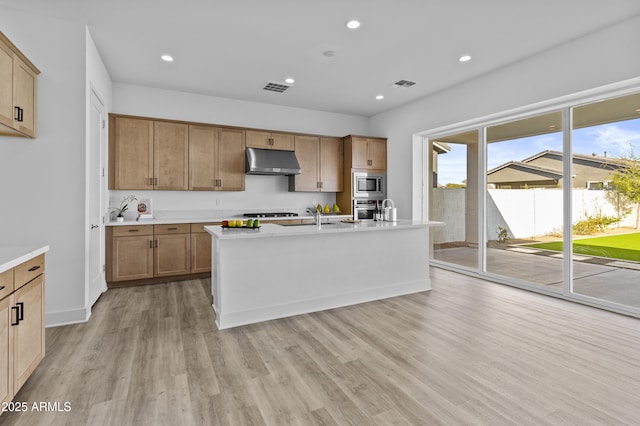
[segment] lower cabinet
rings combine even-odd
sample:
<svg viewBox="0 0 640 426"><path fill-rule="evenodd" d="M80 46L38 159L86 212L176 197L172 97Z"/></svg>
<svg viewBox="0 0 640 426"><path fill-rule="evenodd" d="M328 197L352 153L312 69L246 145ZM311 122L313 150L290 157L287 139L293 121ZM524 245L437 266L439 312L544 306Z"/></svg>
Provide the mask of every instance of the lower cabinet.
<svg viewBox="0 0 640 426"><path fill-rule="evenodd" d="M0 402L10 402L45 356L44 306L44 254L33 259L15 267L11 270L0 274L0 283L10 277L14 291L0 300ZM6 287L4 281L0 287Z"/></svg>
<svg viewBox="0 0 640 426"><path fill-rule="evenodd" d="M106 268L107 282L126 286L128 281L135 281L134 284L161 281L163 277L168 277L207 273L211 271L211 236L204 230L204 226L214 225L216 223L208 223L188 224L110 226L106 230L107 257Z"/></svg>

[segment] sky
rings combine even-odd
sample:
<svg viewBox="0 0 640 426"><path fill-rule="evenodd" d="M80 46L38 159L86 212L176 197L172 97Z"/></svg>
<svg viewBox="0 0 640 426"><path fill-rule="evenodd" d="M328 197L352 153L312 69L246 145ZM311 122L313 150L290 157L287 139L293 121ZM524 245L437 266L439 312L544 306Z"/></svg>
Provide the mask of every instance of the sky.
<svg viewBox="0 0 640 426"><path fill-rule="evenodd" d="M589 155L593 154L611 157L624 157L633 152L640 156L640 118L638 119L622 121L574 130L572 136L574 153ZM488 171L509 161L520 161L540 152L548 149L562 152L562 132L548 134L489 144L488 149ZM451 183L461 184L466 177L466 146L459 144L448 144L452 148L450 152L438 156L438 185L444 185Z"/></svg>

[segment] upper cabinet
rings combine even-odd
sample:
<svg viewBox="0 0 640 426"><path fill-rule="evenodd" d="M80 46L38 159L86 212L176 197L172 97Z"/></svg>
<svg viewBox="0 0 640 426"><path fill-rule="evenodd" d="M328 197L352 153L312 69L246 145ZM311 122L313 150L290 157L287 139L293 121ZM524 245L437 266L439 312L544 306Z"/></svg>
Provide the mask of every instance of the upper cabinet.
<svg viewBox="0 0 640 426"><path fill-rule="evenodd" d="M252 130L246 130L246 147L268 149L284 150L293 151L294 149L294 135L292 134L273 132L258 131Z"/></svg>
<svg viewBox="0 0 640 426"><path fill-rule="evenodd" d="M289 187L290 191L311 192L338 192L343 191L343 141L339 138L308 136L295 136L295 151L302 173L290 176Z"/></svg>
<svg viewBox="0 0 640 426"><path fill-rule="evenodd" d="M36 110L37 76L40 72L0 31L0 135L11 135L26 136L36 138Z"/></svg>
<svg viewBox="0 0 640 426"><path fill-rule="evenodd" d="M361 137L357 136L349 136L345 138L345 150L349 153L346 157L351 159L350 164L351 168L370 171L386 171L387 165L387 143L386 139Z"/></svg>
<svg viewBox="0 0 640 426"><path fill-rule="evenodd" d="M245 131L238 129L231 129L200 125L189 125L189 190L198 190L240 191L244 190L245 174Z"/></svg>
<svg viewBox="0 0 640 426"><path fill-rule="evenodd" d="M171 190L188 190L188 128L186 124L116 116L110 116L109 173L109 189L148 189Z"/></svg>

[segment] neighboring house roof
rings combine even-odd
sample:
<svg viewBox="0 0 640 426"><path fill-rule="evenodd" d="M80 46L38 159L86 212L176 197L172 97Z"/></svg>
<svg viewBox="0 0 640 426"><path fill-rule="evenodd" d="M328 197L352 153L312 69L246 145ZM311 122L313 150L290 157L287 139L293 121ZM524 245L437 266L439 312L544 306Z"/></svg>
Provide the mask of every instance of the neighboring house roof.
<svg viewBox="0 0 640 426"><path fill-rule="evenodd" d="M510 161L494 168L488 171L488 183L495 183L499 182L494 178L493 180L489 177L495 173L508 168L514 169L520 172L528 173L549 179L562 179L562 162L563 152L552 150L545 150L531 156L521 161ZM592 163L592 167L600 169L617 169L624 166L620 160L603 156L578 154L573 154L573 159L583 163ZM558 160L558 168L542 167L531 163L543 157L553 158ZM524 181L529 179L521 179Z"/></svg>
<svg viewBox="0 0 640 426"><path fill-rule="evenodd" d="M614 158L603 156L593 155L589 155L574 153L572 158L592 162L601 165L606 165L615 168L623 167L620 160ZM551 157L559 157L559 159L562 159L563 153L559 151L551 150L545 150L531 156L521 161L527 163L544 156Z"/></svg>
<svg viewBox="0 0 640 426"><path fill-rule="evenodd" d="M524 162L516 161L510 161L499 166L487 172L488 177L493 174L501 170L508 168L512 168L525 173L529 173L533 175L541 176L548 179L562 179L562 173L555 170L530 164ZM491 179L487 179L489 183L497 183L497 181L492 181Z"/></svg>

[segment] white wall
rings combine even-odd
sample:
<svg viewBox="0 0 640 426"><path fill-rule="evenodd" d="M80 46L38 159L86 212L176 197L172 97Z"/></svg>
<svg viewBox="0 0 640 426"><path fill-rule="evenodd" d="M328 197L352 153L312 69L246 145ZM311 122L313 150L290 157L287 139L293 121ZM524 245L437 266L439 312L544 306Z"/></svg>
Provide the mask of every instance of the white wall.
<svg viewBox="0 0 640 426"><path fill-rule="evenodd" d="M60 315L81 320L84 316L84 264L85 254L84 227L85 179L85 25L34 15L30 15L0 6L0 29L41 71L38 81L37 138L31 139L0 136L0 245L5 246L19 246L50 245L46 268L46 323L53 324Z"/></svg>
<svg viewBox="0 0 640 426"><path fill-rule="evenodd" d="M285 107L146 87L119 83L113 83L113 113L255 128L335 136L344 136L348 134L368 135L368 119L364 117ZM332 205L335 200L335 193L288 193L288 178L281 176L246 176L245 192L149 191L111 191L111 206L118 206L122 198L129 194L153 198L153 210L228 210L273 209L277 211L288 210L296 211L318 203Z"/></svg>
<svg viewBox="0 0 640 426"><path fill-rule="evenodd" d="M413 134L482 117L640 76L640 17L636 16L624 22L570 42L464 83L395 109L372 117L370 121L370 133L388 138L389 195L396 203L401 217L407 217L411 210L412 184L412 154L411 143ZM460 66L473 66L472 62ZM479 62L483 58L473 58ZM428 79L428 71L423 77Z"/></svg>

